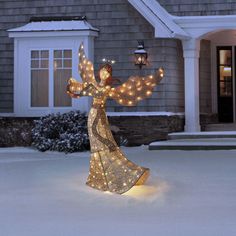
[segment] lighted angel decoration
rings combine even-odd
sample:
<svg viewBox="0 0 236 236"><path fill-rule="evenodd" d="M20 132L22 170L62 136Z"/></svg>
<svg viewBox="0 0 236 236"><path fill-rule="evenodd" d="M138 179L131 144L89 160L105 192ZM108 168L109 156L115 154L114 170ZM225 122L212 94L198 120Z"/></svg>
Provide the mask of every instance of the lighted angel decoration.
<svg viewBox="0 0 236 236"><path fill-rule="evenodd" d="M70 96L74 98L79 98L82 96L92 96L93 98L92 106L88 116L88 130L91 150L90 169L86 184L96 189L104 191L108 191L121 194L127 191L135 185L140 185L144 183L148 177L150 170L144 167L140 167L127 159L115 141L111 132L105 110L106 99L109 98L113 99L119 104L127 106L133 106L143 99L150 96L154 88L160 81L163 77L164 73L163 69L159 68L155 74L146 77L132 76L124 83L117 87L111 87L112 75L112 68L110 64L105 64L100 68L98 76L100 80L99 84L96 80L94 73L93 63L87 59L84 50L83 44L81 44L79 50L79 72L83 82L81 83L72 78L68 82L67 91Z"/></svg>

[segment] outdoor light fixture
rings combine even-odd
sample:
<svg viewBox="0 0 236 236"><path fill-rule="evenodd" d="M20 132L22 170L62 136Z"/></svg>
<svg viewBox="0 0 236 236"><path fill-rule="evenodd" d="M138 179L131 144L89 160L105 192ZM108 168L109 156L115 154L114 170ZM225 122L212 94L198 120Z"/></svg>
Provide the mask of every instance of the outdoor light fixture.
<svg viewBox="0 0 236 236"><path fill-rule="evenodd" d="M138 41L138 46L134 53L135 57L135 65L138 65L141 70L142 66L147 64L147 59L148 55L146 50L144 48L144 42L142 41Z"/></svg>

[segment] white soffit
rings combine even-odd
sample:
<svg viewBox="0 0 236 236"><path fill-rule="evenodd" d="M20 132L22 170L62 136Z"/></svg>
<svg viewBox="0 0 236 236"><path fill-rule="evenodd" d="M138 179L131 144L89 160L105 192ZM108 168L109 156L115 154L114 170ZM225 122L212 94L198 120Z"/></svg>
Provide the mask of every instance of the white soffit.
<svg viewBox="0 0 236 236"><path fill-rule="evenodd" d="M192 16L174 17L174 21L177 24L186 32L193 38L202 38L207 34L211 32L215 32L224 30L229 29L236 29L236 15L216 15L214 16Z"/></svg>
<svg viewBox="0 0 236 236"><path fill-rule="evenodd" d="M128 0L131 5L133 5L137 11L144 16L147 21L154 27L155 31L155 37L162 38L177 38L184 39L189 38L189 35L179 26L173 21L174 17L167 12L156 0Z"/></svg>
<svg viewBox="0 0 236 236"><path fill-rule="evenodd" d="M208 33L229 29L236 29L236 15L226 15L204 16L174 16L170 14L159 4L157 0L128 0L145 18L155 29L155 37L160 38L173 38L186 39L193 38L197 39L205 37Z"/></svg>

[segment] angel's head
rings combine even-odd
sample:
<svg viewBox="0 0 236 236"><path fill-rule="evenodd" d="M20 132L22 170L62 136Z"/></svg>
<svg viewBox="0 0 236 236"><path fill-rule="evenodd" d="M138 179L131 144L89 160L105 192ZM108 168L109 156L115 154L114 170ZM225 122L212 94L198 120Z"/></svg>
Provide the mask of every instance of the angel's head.
<svg viewBox="0 0 236 236"><path fill-rule="evenodd" d="M112 67L109 63L105 63L107 64L104 64L100 67L98 76L100 80L100 83L103 84L108 85L112 83Z"/></svg>

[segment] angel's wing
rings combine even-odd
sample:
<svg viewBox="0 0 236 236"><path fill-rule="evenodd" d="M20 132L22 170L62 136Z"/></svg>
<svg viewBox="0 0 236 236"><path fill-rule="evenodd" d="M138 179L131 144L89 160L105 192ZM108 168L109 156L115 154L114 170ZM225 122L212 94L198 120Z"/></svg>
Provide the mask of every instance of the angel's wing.
<svg viewBox="0 0 236 236"><path fill-rule="evenodd" d="M92 62L89 60L88 59L85 54L84 49L83 43L81 43L79 50L79 63L78 67L80 75L83 81L84 82L90 84L97 85L97 83L95 79L94 71L94 67Z"/></svg>
<svg viewBox="0 0 236 236"><path fill-rule="evenodd" d="M124 83L122 85L115 88L112 88L109 94L109 97L113 99L118 103L122 105L129 106L133 106L137 104L140 101L150 96L151 96L155 86L160 82L164 75L164 70L160 67L157 72L153 75L145 76L147 77L132 76Z"/></svg>

